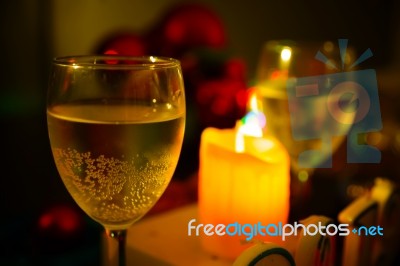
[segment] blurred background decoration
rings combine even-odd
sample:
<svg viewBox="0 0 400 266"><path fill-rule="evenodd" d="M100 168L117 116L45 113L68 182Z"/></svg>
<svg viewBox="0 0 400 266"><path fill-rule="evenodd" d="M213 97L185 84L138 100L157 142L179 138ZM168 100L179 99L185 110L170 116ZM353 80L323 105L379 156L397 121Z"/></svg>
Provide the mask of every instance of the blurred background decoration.
<svg viewBox="0 0 400 266"><path fill-rule="evenodd" d="M244 2L200 0L196 1L170 0L163 1L93 0L84 1L52 0L35 1L4 1L2 6L1 27L0 115L2 128L2 189L0 195L0 206L3 211L0 256L0 264L30 265L34 263L42 265L62 265L70 259L83 265L99 265L99 241L101 228L87 218L75 205L58 177L50 152L45 119L45 99L51 58L57 56L100 53L116 53L132 55L149 54L176 57L182 62L187 95L187 125L184 145L175 178L179 183L190 179L197 174L200 131L207 127L230 128L245 112L249 88L253 85L262 46L269 40L285 39L320 42L345 38L357 50L363 51L370 47L374 56L363 64L363 68L377 69L383 125L383 130L369 139L382 151L382 163L378 165L345 164L342 146L334 156L334 169L317 171L316 175L325 176L313 182L319 191L310 191L313 202L318 202L320 195L330 199L325 205L310 206L308 211L330 215L337 212L343 205L362 193L370 181L377 176L385 176L399 181L400 134L399 107L400 35L399 3L392 0L383 2L374 0L363 2L342 0L323 4L315 0L304 3L297 1L258 1ZM183 204L196 198L192 182L190 186L170 186L169 201L161 201L156 210L164 210L172 205ZM48 243L58 243L56 248Z"/></svg>

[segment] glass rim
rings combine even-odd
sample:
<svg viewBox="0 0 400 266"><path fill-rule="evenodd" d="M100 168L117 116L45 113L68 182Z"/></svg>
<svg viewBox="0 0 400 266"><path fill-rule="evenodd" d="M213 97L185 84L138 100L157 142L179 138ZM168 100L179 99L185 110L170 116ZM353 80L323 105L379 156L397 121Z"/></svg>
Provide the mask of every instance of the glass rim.
<svg viewBox="0 0 400 266"><path fill-rule="evenodd" d="M146 69L169 68L180 67L180 61L174 58L161 56L154 56L150 55L144 56L130 56L118 55L96 54L94 55L76 55L56 57L53 58L53 64L61 66L78 68L81 67L86 67L106 69Z"/></svg>

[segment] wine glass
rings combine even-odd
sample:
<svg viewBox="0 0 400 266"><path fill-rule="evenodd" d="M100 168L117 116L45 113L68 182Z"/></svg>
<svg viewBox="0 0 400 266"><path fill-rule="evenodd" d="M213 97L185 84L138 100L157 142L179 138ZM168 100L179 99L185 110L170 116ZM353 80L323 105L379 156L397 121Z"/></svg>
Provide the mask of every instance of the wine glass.
<svg viewBox="0 0 400 266"><path fill-rule="evenodd" d="M292 180L294 197L298 194L300 198L309 188L309 178L316 168L332 168L332 155L339 147L344 140L354 121L357 107L352 100L351 94L345 94L353 89L351 84L345 83L348 87L335 86L331 84L337 82L340 75L334 76L339 72L345 72L348 78L354 69L351 65L354 61L356 51L345 43L341 45L329 41L323 42L280 40L272 40L265 43L261 52L257 72L255 90L260 108L265 114L267 121L266 133L274 135L286 147L291 159Z"/></svg>
<svg viewBox="0 0 400 266"><path fill-rule="evenodd" d="M127 229L148 212L161 196L171 180L179 158L184 134L185 120L185 100L182 73L179 61L169 58L148 56L144 57L129 57L105 55L86 55L55 58L53 62L48 91L47 106L47 116L48 130L52 152L58 172L69 193L84 212L104 227L107 235L118 240L118 260L120 266L125 265L125 250Z"/></svg>

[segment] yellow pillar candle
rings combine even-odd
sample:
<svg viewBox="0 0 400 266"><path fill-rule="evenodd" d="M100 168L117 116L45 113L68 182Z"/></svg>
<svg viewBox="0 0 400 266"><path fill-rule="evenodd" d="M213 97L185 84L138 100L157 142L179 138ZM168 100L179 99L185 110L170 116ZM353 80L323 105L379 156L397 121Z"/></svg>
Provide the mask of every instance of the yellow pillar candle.
<svg viewBox="0 0 400 266"><path fill-rule="evenodd" d="M241 152L236 151L237 135L237 129L224 129L208 128L203 131L201 138L199 175L199 223L216 225L221 224L227 225L233 223L254 225L260 223L264 226L271 224L285 224L288 218L290 190L289 157L286 151L278 141L271 136L257 137L243 136ZM215 235L201 235L202 246L206 250L215 255L233 260L251 244L245 242L246 236ZM279 236L263 236L257 235L253 239L280 243L281 239Z"/></svg>

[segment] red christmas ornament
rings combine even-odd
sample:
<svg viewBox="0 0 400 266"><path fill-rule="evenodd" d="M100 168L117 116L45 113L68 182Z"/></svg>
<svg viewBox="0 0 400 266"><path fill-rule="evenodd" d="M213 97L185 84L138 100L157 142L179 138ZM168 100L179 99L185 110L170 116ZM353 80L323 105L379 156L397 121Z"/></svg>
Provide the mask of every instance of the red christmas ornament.
<svg viewBox="0 0 400 266"><path fill-rule="evenodd" d="M166 56L179 57L186 50L198 47L223 48L226 43L226 36L223 24L219 16L210 8L204 5L192 3L186 3L175 6L167 12L156 28L150 33L148 39L154 53L160 54Z"/></svg>
<svg viewBox="0 0 400 266"><path fill-rule="evenodd" d="M242 59L238 58L229 58L225 64L225 76L232 79L245 81L244 80L246 79L246 65L244 61Z"/></svg>
<svg viewBox="0 0 400 266"><path fill-rule="evenodd" d="M77 234L82 228L83 223L83 219L79 212L75 209L69 206L65 205L58 205L50 208L46 211L39 217L38 224L39 230L45 234L52 235L56 237L61 237L73 235Z"/></svg>
<svg viewBox="0 0 400 266"><path fill-rule="evenodd" d="M132 33L124 33L122 34L116 34L107 38L102 42L100 44L98 50L97 48L97 53L104 54L109 54L131 56L144 56L147 52L145 43L143 39L137 35Z"/></svg>

